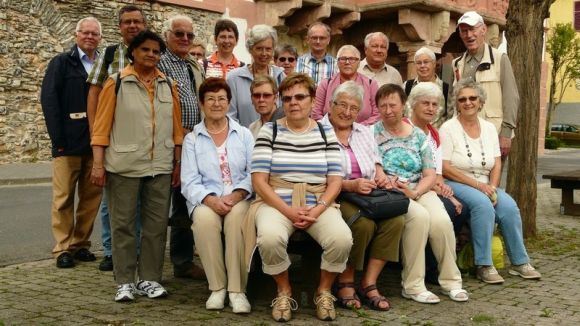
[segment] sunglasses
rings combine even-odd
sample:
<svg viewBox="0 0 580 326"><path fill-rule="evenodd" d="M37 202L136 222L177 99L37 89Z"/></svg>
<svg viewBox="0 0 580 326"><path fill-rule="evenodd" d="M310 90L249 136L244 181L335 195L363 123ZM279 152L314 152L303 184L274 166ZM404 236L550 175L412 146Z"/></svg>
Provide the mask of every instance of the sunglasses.
<svg viewBox="0 0 580 326"><path fill-rule="evenodd" d="M252 98L256 99L254 100L258 100L262 99L267 100L271 99L274 95L273 93L252 93Z"/></svg>
<svg viewBox="0 0 580 326"><path fill-rule="evenodd" d="M186 35L188 40L193 40L195 36L195 34L191 32L185 33L187 32L179 31L171 31L176 37L181 39L182 38Z"/></svg>
<svg viewBox="0 0 580 326"><path fill-rule="evenodd" d="M295 94L292 96L282 96L282 101L285 103L289 103L294 99L297 101L302 101L308 97L310 97L310 95L308 94Z"/></svg>
<svg viewBox="0 0 580 326"><path fill-rule="evenodd" d="M278 60L283 63L285 63L287 60L289 63L293 63L296 59L293 57L280 57L276 60Z"/></svg>
<svg viewBox="0 0 580 326"><path fill-rule="evenodd" d="M458 102L464 104L462 103L466 103L468 99L470 102L474 102L478 100L479 98L476 96L470 96L468 97L461 97L457 99Z"/></svg>

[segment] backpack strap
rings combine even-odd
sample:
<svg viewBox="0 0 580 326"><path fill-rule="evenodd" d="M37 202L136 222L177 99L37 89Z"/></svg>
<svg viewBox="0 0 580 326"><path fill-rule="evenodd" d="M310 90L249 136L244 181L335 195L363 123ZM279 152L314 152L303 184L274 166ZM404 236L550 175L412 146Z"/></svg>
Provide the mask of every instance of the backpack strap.
<svg viewBox="0 0 580 326"><path fill-rule="evenodd" d="M407 80L405 83L405 93L408 97L413 87L413 80Z"/></svg>
<svg viewBox="0 0 580 326"><path fill-rule="evenodd" d="M118 73L114 75L115 81L115 94L117 97L121 84L121 80L120 73Z"/></svg>
<svg viewBox="0 0 580 326"><path fill-rule="evenodd" d="M444 109L443 116L446 120L448 116L447 107L448 96L449 88L449 84L445 82L443 82L443 87L442 87L444 99Z"/></svg>
<svg viewBox="0 0 580 326"><path fill-rule="evenodd" d="M316 123L317 123L319 130L327 148L328 145L328 143L327 139L326 134L323 127L321 123L317 121Z"/></svg>
<svg viewBox="0 0 580 326"><path fill-rule="evenodd" d="M202 61L203 65L203 69L204 73L207 73L208 63L207 57L206 59L205 57Z"/></svg>
<svg viewBox="0 0 580 326"><path fill-rule="evenodd" d="M273 128L272 133L271 148L273 149L276 137L277 137L278 128L277 125L277 121L273 121Z"/></svg>

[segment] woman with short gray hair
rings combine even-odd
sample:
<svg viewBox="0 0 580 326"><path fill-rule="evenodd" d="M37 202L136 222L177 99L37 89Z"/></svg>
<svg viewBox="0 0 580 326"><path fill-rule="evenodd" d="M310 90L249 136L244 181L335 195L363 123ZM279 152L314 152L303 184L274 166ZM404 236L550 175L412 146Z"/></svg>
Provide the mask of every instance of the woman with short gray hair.
<svg viewBox="0 0 580 326"><path fill-rule="evenodd" d="M252 57L252 63L248 65L230 71L227 76L227 82L232 92L228 115L239 122L243 126L248 127L251 123L260 118L259 114L255 110L251 100L251 92L250 87L255 77L262 75L269 76L273 78L278 86L286 76L281 68L271 64L273 53L277 40L277 33L271 26L265 25L256 25L248 31L247 36L246 46Z"/></svg>
<svg viewBox="0 0 580 326"><path fill-rule="evenodd" d="M378 87L377 82L357 72L360 61L360 51L351 45L344 45L338 51L337 55L338 69L340 71L329 79L324 79L319 85L317 89L315 106L312 111L312 116L315 120L319 120L330 110L332 102L332 95L339 85L347 81L353 81L357 84L363 87L364 93L360 111L357 116L356 122L365 125L371 125L379 119L379 114L378 109L374 100Z"/></svg>

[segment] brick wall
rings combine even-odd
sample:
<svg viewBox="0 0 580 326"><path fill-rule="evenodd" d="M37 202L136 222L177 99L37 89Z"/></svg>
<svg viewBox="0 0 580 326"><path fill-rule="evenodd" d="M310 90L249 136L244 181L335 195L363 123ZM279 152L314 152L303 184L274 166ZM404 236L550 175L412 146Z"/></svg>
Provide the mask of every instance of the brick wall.
<svg viewBox="0 0 580 326"><path fill-rule="evenodd" d="M118 31L117 10L128 3L138 4L145 11L150 28L160 32L163 21L169 17L178 13L188 15L194 20L196 35L211 45L214 22L222 15L218 13L163 4L153 1L112 1L100 0L94 1L72 0L2 0L0 4L0 76L0 163L45 161L50 159L51 144L46 129L39 100L39 91L46 67L51 58L72 46L74 29L79 19L88 16L95 16L103 25L103 39L101 46L118 42L120 38Z"/></svg>

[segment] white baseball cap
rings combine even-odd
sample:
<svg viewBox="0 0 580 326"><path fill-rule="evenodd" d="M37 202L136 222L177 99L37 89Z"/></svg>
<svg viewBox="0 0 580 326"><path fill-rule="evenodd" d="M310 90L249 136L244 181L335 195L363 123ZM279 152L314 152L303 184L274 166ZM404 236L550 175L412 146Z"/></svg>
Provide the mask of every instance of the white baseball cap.
<svg viewBox="0 0 580 326"><path fill-rule="evenodd" d="M473 27L481 23L485 23L481 15L474 11L468 11L463 14L459 19L457 23L457 25L464 24L466 24Z"/></svg>

